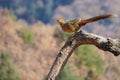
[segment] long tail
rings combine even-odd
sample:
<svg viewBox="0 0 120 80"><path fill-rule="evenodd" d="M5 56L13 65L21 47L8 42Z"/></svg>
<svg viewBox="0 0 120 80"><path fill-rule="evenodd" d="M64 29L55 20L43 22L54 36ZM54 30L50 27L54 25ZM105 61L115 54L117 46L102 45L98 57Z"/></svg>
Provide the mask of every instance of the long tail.
<svg viewBox="0 0 120 80"><path fill-rule="evenodd" d="M94 17L87 19L83 20L82 23L83 24L94 22L100 20L113 17L117 15L114 14L106 14L102 15Z"/></svg>

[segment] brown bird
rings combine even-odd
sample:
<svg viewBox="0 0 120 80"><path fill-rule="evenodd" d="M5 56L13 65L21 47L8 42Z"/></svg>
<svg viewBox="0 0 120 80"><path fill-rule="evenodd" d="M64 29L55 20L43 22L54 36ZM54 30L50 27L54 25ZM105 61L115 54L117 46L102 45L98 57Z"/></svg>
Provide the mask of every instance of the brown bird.
<svg viewBox="0 0 120 80"><path fill-rule="evenodd" d="M69 33L74 32L78 32L76 31L81 30L79 29L88 23L94 22L99 20L109 18L117 15L111 14L105 14L103 15L102 15L94 17L87 19L83 20L81 19L77 19L71 20L67 22L64 22L63 18L58 18L57 21L60 25L63 30L64 31Z"/></svg>

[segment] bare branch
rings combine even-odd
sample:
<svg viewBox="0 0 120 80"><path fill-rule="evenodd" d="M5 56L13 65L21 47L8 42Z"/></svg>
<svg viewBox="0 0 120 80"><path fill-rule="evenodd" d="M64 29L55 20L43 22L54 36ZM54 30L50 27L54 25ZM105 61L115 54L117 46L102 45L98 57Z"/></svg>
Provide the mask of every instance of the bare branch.
<svg viewBox="0 0 120 80"><path fill-rule="evenodd" d="M103 49L101 50L112 52L112 54L115 54L113 55L118 56L120 53L120 39L115 39L107 38L93 34L85 32L85 31L82 30L78 32L69 37L65 44L61 49L58 54L58 57L57 55L55 62L54 60L54 64L53 64L51 69L47 77L47 80L55 80L63 68L69 58L74 50L79 46L85 44L90 44L94 45L100 49Z"/></svg>

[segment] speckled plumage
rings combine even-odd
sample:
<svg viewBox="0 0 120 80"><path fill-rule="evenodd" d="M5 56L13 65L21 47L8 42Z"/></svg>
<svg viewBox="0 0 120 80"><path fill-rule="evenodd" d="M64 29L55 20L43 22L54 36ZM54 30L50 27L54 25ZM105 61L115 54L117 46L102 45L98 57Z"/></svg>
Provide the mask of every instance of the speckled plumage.
<svg viewBox="0 0 120 80"><path fill-rule="evenodd" d="M64 21L62 18L58 18L57 20L63 30L64 31L69 33L74 32L78 32L76 31L80 30L81 27L88 23L94 22L102 19L110 18L111 17L115 15L112 14L104 14L106 15L102 15L94 17L84 20L79 19L75 19L65 22Z"/></svg>

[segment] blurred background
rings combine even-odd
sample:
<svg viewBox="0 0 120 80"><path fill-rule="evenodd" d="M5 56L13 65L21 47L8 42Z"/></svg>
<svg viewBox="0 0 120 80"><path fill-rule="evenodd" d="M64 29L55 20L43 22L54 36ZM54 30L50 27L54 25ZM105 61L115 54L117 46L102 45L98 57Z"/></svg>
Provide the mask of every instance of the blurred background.
<svg viewBox="0 0 120 80"><path fill-rule="evenodd" d="M91 33L107 37L118 38L120 38L120 10L119 5L120 7L120 1L118 0L0 0L0 80L45 80L46 77L50 69L57 54L60 49L64 44L66 40L71 34L66 33L62 31L59 25L56 21L57 17L61 17L66 21L77 18L86 19L94 16L98 16L98 15L111 13L112 14L116 14L119 16L109 19L102 20L98 22L87 24L83 29ZM64 69L59 76L57 80L119 80L120 78L120 67L119 69L120 63L120 56L116 57L110 53L100 50L94 46L90 45L83 45L79 47L75 50L75 51L66 65Z"/></svg>

